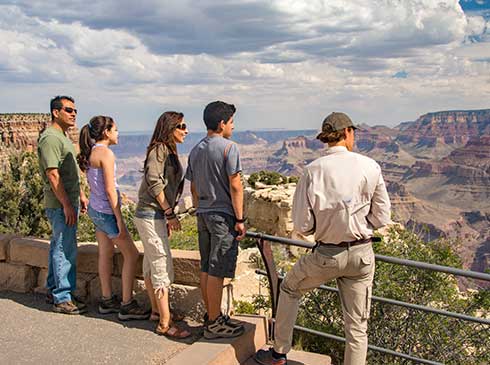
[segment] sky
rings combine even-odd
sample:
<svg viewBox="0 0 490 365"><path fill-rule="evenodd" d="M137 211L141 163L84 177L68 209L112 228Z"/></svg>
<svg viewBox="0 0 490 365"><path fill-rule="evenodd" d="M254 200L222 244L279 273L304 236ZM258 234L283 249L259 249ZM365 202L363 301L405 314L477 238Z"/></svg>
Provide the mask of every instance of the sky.
<svg viewBox="0 0 490 365"><path fill-rule="evenodd" d="M442 110L490 108L490 0L350 0L261 0L194 1L190 0L110 0L88 1L0 0L0 112L49 112L49 98L59 94L74 96L79 111L77 125L82 126L94 115L108 115L114 117L121 131L151 131L159 115L168 110L182 111L192 132L203 130L202 111L207 103L219 99L236 105L235 123L237 130L319 128L324 117L333 111L344 111L357 123L394 126L401 122L414 120L422 114Z"/></svg>

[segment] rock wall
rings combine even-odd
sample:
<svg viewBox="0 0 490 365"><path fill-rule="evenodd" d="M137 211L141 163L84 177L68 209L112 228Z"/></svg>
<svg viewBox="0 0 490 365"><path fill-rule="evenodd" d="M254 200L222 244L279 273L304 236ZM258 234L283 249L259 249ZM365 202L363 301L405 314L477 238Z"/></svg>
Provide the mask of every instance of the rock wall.
<svg viewBox="0 0 490 365"><path fill-rule="evenodd" d="M249 187L245 189L245 203L246 215L248 218L249 225L255 228L260 232L283 237L291 237L293 228L291 215L292 207L292 201L296 185L293 183L284 185L270 186L259 184L255 184L258 188L255 190Z"/></svg>
<svg viewBox="0 0 490 365"><path fill-rule="evenodd" d="M24 293L33 292L44 294L46 290L44 286L46 282L49 247L49 241L32 237L21 237L11 234L0 234L0 290L7 290ZM200 256L198 251L172 250L173 261L175 276L175 281L170 290L171 305L176 311L200 321L205 311L199 287L200 277ZM260 282L250 258L251 254L249 249L240 254L237 266L236 279L225 281L225 287L222 306L223 312L233 313L233 300L252 300L254 294L258 293ZM98 256L96 243L79 243L77 261L77 288L76 295L89 302L95 303L101 297L100 281L98 275ZM149 306L142 274L142 266L144 251L141 242L135 242L139 254L134 289L137 300L145 305ZM117 250L114 256L112 278L113 289L116 294L121 295L121 276L123 260L122 254ZM253 255L259 255L254 250Z"/></svg>
<svg viewBox="0 0 490 365"><path fill-rule="evenodd" d="M9 290L22 293L31 292L45 293L46 289L44 287L47 275L47 268L49 248L49 241L31 237L21 237L10 235L0 235L0 290ZM183 310L200 304L200 294L198 286L199 280L199 253L195 251L172 250L176 285L173 291L173 296L181 299L176 302L174 297L174 305ZM97 243L79 243L77 262L77 295L90 302L95 302L101 297L101 292L97 266L98 262ZM141 242L135 242L140 253L137 265L137 277L135 284L135 291L142 301L146 302L146 296L142 274L143 248ZM121 274L123 259L121 252L117 251L114 256L112 279L115 293L120 295L121 285Z"/></svg>
<svg viewBox="0 0 490 365"><path fill-rule="evenodd" d="M35 151L37 145L37 141L40 131L47 127L51 121L51 117L49 113L19 113L17 114L0 114L0 167L5 167L10 155L15 152L28 151ZM78 149L78 137L79 133L76 127L69 130L69 136Z"/></svg>
<svg viewBox="0 0 490 365"><path fill-rule="evenodd" d="M466 144L470 138L490 133L490 109L482 110L454 111L448 111L429 113L421 116L414 122L406 125L397 137L397 141L401 143L412 143L422 145L433 146L438 143L460 146Z"/></svg>

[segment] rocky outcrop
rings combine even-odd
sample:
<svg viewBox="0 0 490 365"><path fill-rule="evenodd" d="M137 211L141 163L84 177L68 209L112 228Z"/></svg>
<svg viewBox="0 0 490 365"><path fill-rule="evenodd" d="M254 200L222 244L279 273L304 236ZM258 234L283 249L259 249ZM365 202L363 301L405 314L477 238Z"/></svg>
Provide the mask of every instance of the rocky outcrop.
<svg viewBox="0 0 490 365"><path fill-rule="evenodd" d="M0 114L0 165L5 166L8 161L8 157L13 153L21 151L35 151L40 131L44 130L50 124L51 120L50 114L42 113L19 113L17 114ZM73 128L69 132L70 138L78 148L78 132L77 128Z"/></svg>
<svg viewBox="0 0 490 365"><path fill-rule="evenodd" d="M279 236L284 237L290 237L293 229L291 214L292 206L292 200L295 190L296 184L285 184L287 185L269 186L264 186L257 190L250 188L245 188L245 210L249 225L257 229L257 231Z"/></svg>
<svg viewBox="0 0 490 365"><path fill-rule="evenodd" d="M49 114L0 114L0 151L5 153L12 150L32 150L37 144L37 139L40 131L48 125L51 119Z"/></svg>
<svg viewBox="0 0 490 365"><path fill-rule="evenodd" d="M470 166L483 169L487 172L490 172L490 134L484 135L470 138L466 145L451 152L443 161L451 162L455 164Z"/></svg>
<svg viewBox="0 0 490 365"><path fill-rule="evenodd" d="M456 148L465 145L472 138L478 137L485 134L490 136L490 109L485 109L481 110L455 111L446 111L430 113L421 116L415 122L408 124L406 122L395 140L402 144L411 146L414 149L431 149L446 146L448 151L452 148Z"/></svg>
<svg viewBox="0 0 490 365"><path fill-rule="evenodd" d="M387 128L375 127L363 126L363 128L356 132L356 146L358 150L364 153L368 153L374 149L379 149L388 152L396 153L399 152L400 147L395 141L389 130Z"/></svg>

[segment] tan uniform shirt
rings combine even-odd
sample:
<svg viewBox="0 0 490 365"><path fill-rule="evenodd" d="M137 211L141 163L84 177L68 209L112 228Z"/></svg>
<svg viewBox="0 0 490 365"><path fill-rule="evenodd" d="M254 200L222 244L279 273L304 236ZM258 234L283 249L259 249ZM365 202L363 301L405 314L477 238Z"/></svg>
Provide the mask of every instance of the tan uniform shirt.
<svg viewBox="0 0 490 365"><path fill-rule="evenodd" d="M320 158L307 165L295 191L292 215L294 228L301 233L308 235L314 233L316 241L337 244L341 242L370 238L373 234L373 230L391 223L390 214L390 201L382 175L380 166L371 158L349 151L344 146L336 146L328 149L326 156Z"/></svg>

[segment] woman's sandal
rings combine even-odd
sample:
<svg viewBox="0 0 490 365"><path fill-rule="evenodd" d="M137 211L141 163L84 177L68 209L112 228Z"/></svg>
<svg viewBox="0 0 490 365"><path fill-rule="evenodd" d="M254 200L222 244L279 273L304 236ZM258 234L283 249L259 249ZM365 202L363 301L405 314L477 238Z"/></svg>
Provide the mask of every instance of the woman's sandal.
<svg viewBox="0 0 490 365"><path fill-rule="evenodd" d="M184 339L192 335L189 331L188 331L179 327L172 323L168 326L162 327L159 322L155 330L155 331L158 335L162 335L168 337L178 339Z"/></svg>
<svg viewBox="0 0 490 365"><path fill-rule="evenodd" d="M171 316L172 321L177 322L181 321L185 319L185 316L182 314L176 313L172 313ZM160 319L160 314L157 312L152 312L149 319L151 320L149 321L159 321Z"/></svg>

